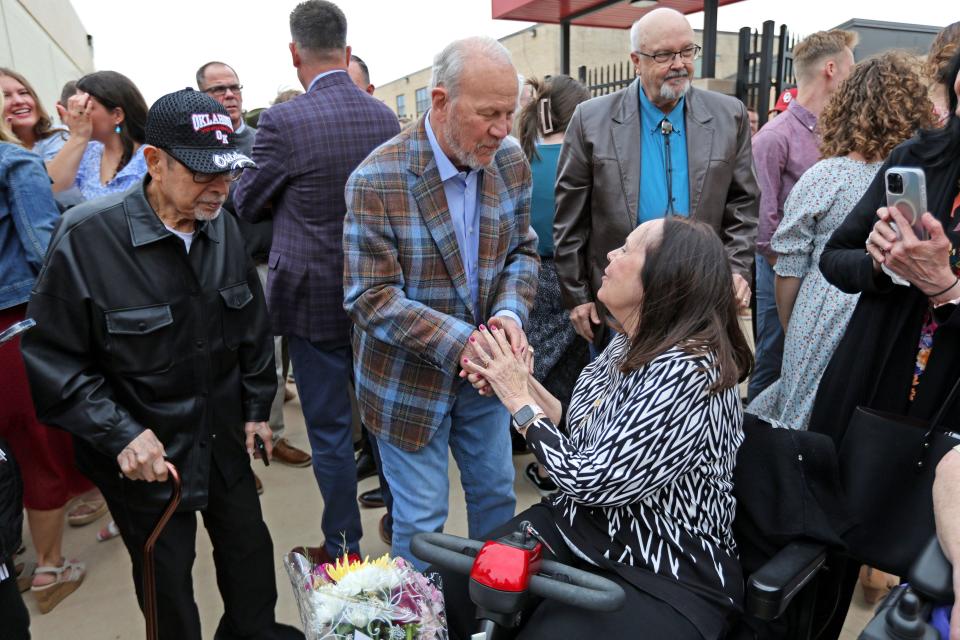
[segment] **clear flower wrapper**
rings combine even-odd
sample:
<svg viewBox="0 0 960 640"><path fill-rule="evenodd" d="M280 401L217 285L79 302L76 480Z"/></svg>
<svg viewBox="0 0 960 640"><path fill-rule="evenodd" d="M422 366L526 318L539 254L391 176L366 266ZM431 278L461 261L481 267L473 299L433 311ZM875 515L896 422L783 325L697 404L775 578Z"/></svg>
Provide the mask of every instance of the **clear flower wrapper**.
<svg viewBox="0 0 960 640"><path fill-rule="evenodd" d="M443 597L438 575L427 577L417 571L405 560L385 555L375 560L349 561L345 555L333 564L313 565L304 555L289 552L283 559L296 597L306 640L448 640Z"/></svg>

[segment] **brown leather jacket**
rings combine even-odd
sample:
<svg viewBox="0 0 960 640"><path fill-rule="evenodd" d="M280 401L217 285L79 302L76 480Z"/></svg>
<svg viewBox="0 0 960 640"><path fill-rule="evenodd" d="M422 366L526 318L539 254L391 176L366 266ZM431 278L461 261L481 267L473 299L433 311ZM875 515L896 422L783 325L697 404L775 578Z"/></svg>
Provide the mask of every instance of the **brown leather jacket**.
<svg viewBox="0 0 960 640"><path fill-rule="evenodd" d="M623 244L627 235L637 226L640 178L639 78L626 89L579 104L569 125L559 158L556 188L556 213L554 225L555 259L565 306L569 308L595 301L609 252ZM759 191L753 169L749 122L745 105L735 98L710 91L691 89L686 96L686 121L691 217L709 224L718 232L729 254L733 270L751 282L750 272L754 256L758 213Z"/></svg>

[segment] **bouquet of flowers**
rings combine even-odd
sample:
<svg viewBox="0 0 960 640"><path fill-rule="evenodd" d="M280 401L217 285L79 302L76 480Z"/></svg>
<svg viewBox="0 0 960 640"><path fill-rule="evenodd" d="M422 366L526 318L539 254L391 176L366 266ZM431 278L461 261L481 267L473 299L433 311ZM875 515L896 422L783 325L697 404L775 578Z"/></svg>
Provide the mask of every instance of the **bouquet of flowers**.
<svg viewBox="0 0 960 640"><path fill-rule="evenodd" d="M375 560L350 561L345 554L333 564L312 565L308 559L299 553L289 553L283 560L293 587L307 640L448 640L442 591L430 580L401 558L391 559L387 554Z"/></svg>

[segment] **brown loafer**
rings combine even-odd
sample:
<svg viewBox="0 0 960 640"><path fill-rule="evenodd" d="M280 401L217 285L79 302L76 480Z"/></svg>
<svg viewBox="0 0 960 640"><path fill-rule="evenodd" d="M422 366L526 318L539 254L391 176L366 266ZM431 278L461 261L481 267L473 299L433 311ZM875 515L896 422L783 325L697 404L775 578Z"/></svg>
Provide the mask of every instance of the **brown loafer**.
<svg viewBox="0 0 960 640"><path fill-rule="evenodd" d="M379 537L388 547L392 546L392 528L387 525L388 514L384 514L379 521L378 528Z"/></svg>
<svg viewBox="0 0 960 640"><path fill-rule="evenodd" d="M306 467L311 465L312 459L311 455L293 446L285 438L281 438L274 443L273 447L271 460L277 462L294 467Z"/></svg>

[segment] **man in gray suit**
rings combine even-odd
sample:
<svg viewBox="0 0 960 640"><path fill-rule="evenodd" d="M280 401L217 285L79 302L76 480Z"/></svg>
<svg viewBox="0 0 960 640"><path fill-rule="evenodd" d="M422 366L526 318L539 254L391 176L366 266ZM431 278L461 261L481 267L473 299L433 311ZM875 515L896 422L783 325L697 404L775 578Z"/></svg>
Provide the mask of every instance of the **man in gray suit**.
<svg viewBox="0 0 960 640"><path fill-rule="evenodd" d="M739 100L715 92L693 89L690 82L700 50L686 17L671 9L661 8L648 13L631 27L631 59L639 77L624 90L580 103L568 127L560 154L556 187L555 259L565 305L571 310L571 320L581 337L602 344L601 320L596 298L609 252L621 246L631 230L643 222L668 215L688 216L711 225L723 241L731 262L737 299L743 308L750 304L749 282L755 244L759 193L753 170L750 141L751 129L746 107Z"/></svg>

